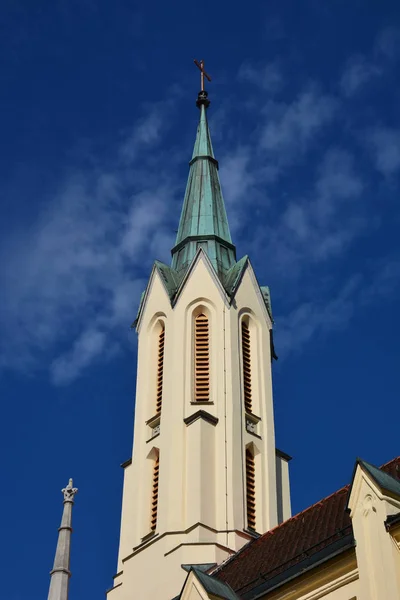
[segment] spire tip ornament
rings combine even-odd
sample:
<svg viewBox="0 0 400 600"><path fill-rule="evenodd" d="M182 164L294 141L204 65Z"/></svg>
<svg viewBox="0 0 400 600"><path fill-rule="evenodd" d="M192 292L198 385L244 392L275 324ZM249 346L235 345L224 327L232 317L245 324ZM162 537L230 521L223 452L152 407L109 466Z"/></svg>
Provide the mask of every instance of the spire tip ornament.
<svg viewBox="0 0 400 600"><path fill-rule="evenodd" d="M60 491L64 494L64 502L66 501L73 502L75 494L78 492L78 488L74 488L73 485L73 480L71 477L67 486Z"/></svg>
<svg viewBox="0 0 400 600"><path fill-rule="evenodd" d="M194 62L200 71L201 83L201 88L197 99L196 104L199 109L203 104L207 109L211 101L208 98L208 93L204 87L204 77L211 83L211 76L205 71L204 64L204 60L197 61L195 58Z"/></svg>

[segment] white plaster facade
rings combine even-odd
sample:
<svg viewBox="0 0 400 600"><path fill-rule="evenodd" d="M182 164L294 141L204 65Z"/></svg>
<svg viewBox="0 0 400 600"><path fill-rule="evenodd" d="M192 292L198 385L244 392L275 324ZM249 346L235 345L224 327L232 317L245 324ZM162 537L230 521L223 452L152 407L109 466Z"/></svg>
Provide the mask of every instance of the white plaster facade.
<svg viewBox="0 0 400 600"><path fill-rule="evenodd" d="M386 529L384 525L388 516L400 512L400 498L381 489L374 479L358 464L354 477L348 504L353 525L354 534L356 541L356 552L360 578L360 599L365 600L400 600L400 551L395 539Z"/></svg>
<svg viewBox="0 0 400 600"><path fill-rule="evenodd" d="M272 324L250 263L245 269L233 300L228 297L205 253L200 249L182 283L173 306L157 269L153 270L137 324L138 338L138 359L134 438L132 461L125 469L118 567L113 587L108 593L109 600L129 600L138 589L142 600L153 598L170 600L180 591L186 576L181 564L219 563L238 550L254 535L247 527L245 483L245 449L250 446L255 458L256 474L256 531L261 534L278 524L278 500L285 519L290 515L288 465L280 458L276 458L272 393L270 333ZM195 402L193 391L193 321L200 312L208 316L210 332L210 401L206 403ZM241 348L241 321L245 317L251 329L252 359L253 425L247 428L244 408ZM154 435L155 393L157 339L160 327L165 327L165 339L162 407L158 433ZM153 464L158 453L160 466L157 525L154 533L150 531L150 510ZM279 499L277 495L276 460L281 461Z"/></svg>

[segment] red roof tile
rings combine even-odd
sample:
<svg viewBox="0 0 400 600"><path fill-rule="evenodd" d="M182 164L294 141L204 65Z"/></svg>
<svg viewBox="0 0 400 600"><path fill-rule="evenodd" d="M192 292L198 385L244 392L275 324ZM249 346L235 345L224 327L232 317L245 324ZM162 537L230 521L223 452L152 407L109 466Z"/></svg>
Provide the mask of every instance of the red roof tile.
<svg viewBox="0 0 400 600"><path fill-rule="evenodd" d="M215 576L227 583L241 596L255 587L283 573L292 567L348 535L352 533L352 526L350 516L345 510L348 494L349 484L339 490L286 521L245 546L242 550L228 560L215 572ZM380 468L400 481L400 456Z"/></svg>

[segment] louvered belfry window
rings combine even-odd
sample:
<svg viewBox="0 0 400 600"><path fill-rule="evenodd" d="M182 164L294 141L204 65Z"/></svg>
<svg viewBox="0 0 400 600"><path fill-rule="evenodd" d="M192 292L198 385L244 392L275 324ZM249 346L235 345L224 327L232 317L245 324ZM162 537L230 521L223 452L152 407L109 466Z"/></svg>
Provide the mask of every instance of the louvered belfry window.
<svg viewBox="0 0 400 600"><path fill-rule="evenodd" d="M242 320L242 348L243 370L244 392L244 399L245 409L247 413L252 413L252 400L251 377L251 360L250 337L250 331L248 325Z"/></svg>
<svg viewBox="0 0 400 600"><path fill-rule="evenodd" d="M150 527L151 531L155 531L157 523L158 499L159 477L159 455L158 455L154 462L153 473L152 489L151 510L151 522Z"/></svg>
<svg viewBox="0 0 400 600"><path fill-rule="evenodd" d="M256 526L256 517L255 494L255 464L254 457L250 449L246 448L246 492L247 514L247 522L248 528L255 530Z"/></svg>
<svg viewBox="0 0 400 600"><path fill-rule="evenodd" d="M202 313L196 316L195 321L195 401L201 401L206 402L210 400L210 377L209 354L209 321L206 315Z"/></svg>
<svg viewBox="0 0 400 600"><path fill-rule="evenodd" d="M159 414L161 413L162 400L163 382L164 353L165 335L165 328L163 327L159 334L158 343L158 358L157 367L156 400L156 413Z"/></svg>

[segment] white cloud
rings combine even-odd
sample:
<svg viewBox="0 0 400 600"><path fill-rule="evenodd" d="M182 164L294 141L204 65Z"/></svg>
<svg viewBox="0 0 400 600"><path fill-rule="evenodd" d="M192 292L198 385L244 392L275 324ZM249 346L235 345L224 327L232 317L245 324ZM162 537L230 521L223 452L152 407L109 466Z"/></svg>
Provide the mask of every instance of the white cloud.
<svg viewBox="0 0 400 600"><path fill-rule="evenodd" d="M59 186L49 206L31 230L26 229L3 242L0 251L0 275L8 292L1 308L0 321L4 334L0 342L0 365L30 370L48 363L53 383L60 385L69 383L91 364L105 360L123 345L121 331L131 324L154 257L168 261L178 220L183 184L172 179L170 173L178 171L174 148L157 156L169 126L169 101L149 107L147 113L124 138L111 161L90 171L70 173ZM369 227L361 198L367 186L367 174L360 175L354 155L342 147L326 147L330 139L326 135L335 118L340 117L339 100L312 84L301 90L292 102L271 101L270 94L283 86L282 73L272 68L260 72L246 64L240 77L252 79L266 99L259 112L251 107L254 130L244 145L240 143L239 126L232 118L228 102L224 118L228 135L220 135L221 177L230 223L236 237L246 237L245 251L252 256L269 256L268 271L283 284L303 281L314 276L321 264L344 253L354 239ZM317 334L342 326L351 316L355 303L361 306L360 279L358 275L327 300L322 297L311 301L300 285L296 287L300 306L282 318L279 332L281 348L298 348ZM378 168L385 174L393 174L400 167L400 145L396 131L380 128L369 131L368 142ZM320 147L320 152L298 177L301 181L286 192L281 180L289 181L295 169L305 164L304 155ZM386 280L390 289L398 274L394 265ZM371 285L362 297L377 297ZM265 210L267 202L273 211L270 219ZM354 90L364 84L351 82ZM231 139L238 140L232 152ZM325 134L325 148L320 142ZM252 230L245 230L250 221Z"/></svg>
<svg viewBox="0 0 400 600"><path fill-rule="evenodd" d="M312 265L316 265L344 252L351 242L366 228L367 224L360 201L364 185L363 179L356 170L353 157L349 152L337 147L326 151L317 170L314 181L308 189L304 187L302 196L293 196L268 228L262 227L253 237L253 253L258 252L266 245L268 256L275 256L269 268L276 271L281 279L301 279L304 272L310 269Z"/></svg>
<svg viewBox="0 0 400 600"><path fill-rule="evenodd" d="M349 98L361 91L379 77L384 76L400 55L400 29L396 27L389 27L382 30L376 37L372 52L366 55L358 54L350 57L346 63L339 84L342 93L345 97Z"/></svg>
<svg viewBox="0 0 400 600"><path fill-rule="evenodd" d="M382 69L377 65L370 62L362 55L357 55L350 58L347 63L343 72L340 82L340 87L343 94L347 97L352 96L359 91L372 80L382 74Z"/></svg>
<svg viewBox="0 0 400 600"><path fill-rule="evenodd" d="M375 44L375 54L382 56L386 59L393 60L398 59L400 52L400 30L398 27L390 26L381 31L377 37Z"/></svg>
<svg viewBox="0 0 400 600"><path fill-rule="evenodd" d="M227 199L227 203L234 205L243 198L243 196L252 185L253 181L253 174L250 166L251 156L251 149L244 147L238 147L235 151L226 156L222 162L220 173L220 177L222 182L224 193Z"/></svg>
<svg viewBox="0 0 400 600"><path fill-rule="evenodd" d="M318 218L324 222L328 221L338 209L341 201L359 197L364 187L361 177L356 173L354 165L354 158L350 153L342 149L336 148L332 148L327 151L319 168L315 187L317 194L316 206Z"/></svg>
<svg viewBox="0 0 400 600"><path fill-rule="evenodd" d="M306 302L301 304L286 316L276 318L277 325L275 333L277 349L283 358L290 353L297 351L313 337L321 333L339 329L345 326L352 316L355 309L355 296L359 289L361 277L356 275L349 280L335 297L326 303Z"/></svg>
<svg viewBox="0 0 400 600"><path fill-rule="evenodd" d="M157 143L160 139L164 123L158 107L154 107L151 112L136 125L131 133L121 146L120 150L122 157L130 161L135 159L139 150Z"/></svg>
<svg viewBox="0 0 400 600"><path fill-rule="evenodd" d="M376 303L393 294L400 284L400 260L395 258L387 258L382 265L378 265L367 275L355 274L327 301L322 299L302 303L293 310L287 316L276 317L277 326L275 335L277 352L283 358L294 352L298 352L308 342L314 337L341 330L348 325L353 316L363 307Z"/></svg>
<svg viewBox="0 0 400 600"><path fill-rule="evenodd" d="M396 129L392 129L385 127L377 127L367 132L365 138L372 154L377 170L385 176L390 176L396 173L400 167L400 131Z"/></svg>
<svg viewBox="0 0 400 600"><path fill-rule="evenodd" d="M168 118L168 111L175 103L181 92L181 88L176 85L172 85L169 89L166 99L161 102L154 103L148 106L146 110L146 114L137 120L132 129L125 137L120 146L119 151L120 157L127 162L137 159L139 152L145 153L154 146L158 145L171 125L171 119Z"/></svg>
<svg viewBox="0 0 400 600"><path fill-rule="evenodd" d="M275 62L257 68L248 63L243 63L239 69L238 76L239 80L251 83L261 88L269 94L273 94L281 90L284 84L284 78L279 65Z"/></svg>
<svg viewBox="0 0 400 600"><path fill-rule="evenodd" d="M283 164L290 162L307 150L310 144L320 132L334 117L337 107L337 102L333 97L319 92L316 86L311 86L303 90L291 104L279 103L267 103L265 110L265 121L261 136L261 146L263 150L268 152L274 156L276 160Z"/></svg>
<svg viewBox="0 0 400 600"><path fill-rule="evenodd" d="M103 352L107 337L105 333L97 330L90 329L82 332L78 338L74 343L72 349L66 354L60 356L54 360L51 366L51 374L53 382L57 385L69 383L77 377L82 371L86 367L97 357Z"/></svg>
<svg viewBox="0 0 400 600"><path fill-rule="evenodd" d="M117 161L113 166L104 165L102 169L70 173L60 184L50 203L30 230L25 229L2 241L0 276L7 294L2 303L0 323L3 333L0 343L0 365L6 368L34 370L50 363L52 380L58 385L68 383L93 361L108 359L111 347L116 351L123 340L122 327L126 332L135 316L135 310L148 275L155 250L163 252L158 258L168 260L167 247L172 245L171 206L175 201L176 188L168 173L148 171L139 160L141 153L137 152L138 160L133 155L129 166ZM135 143L138 151L140 138L145 148L150 143L154 153L157 138L143 136L143 120L140 124Z"/></svg>

